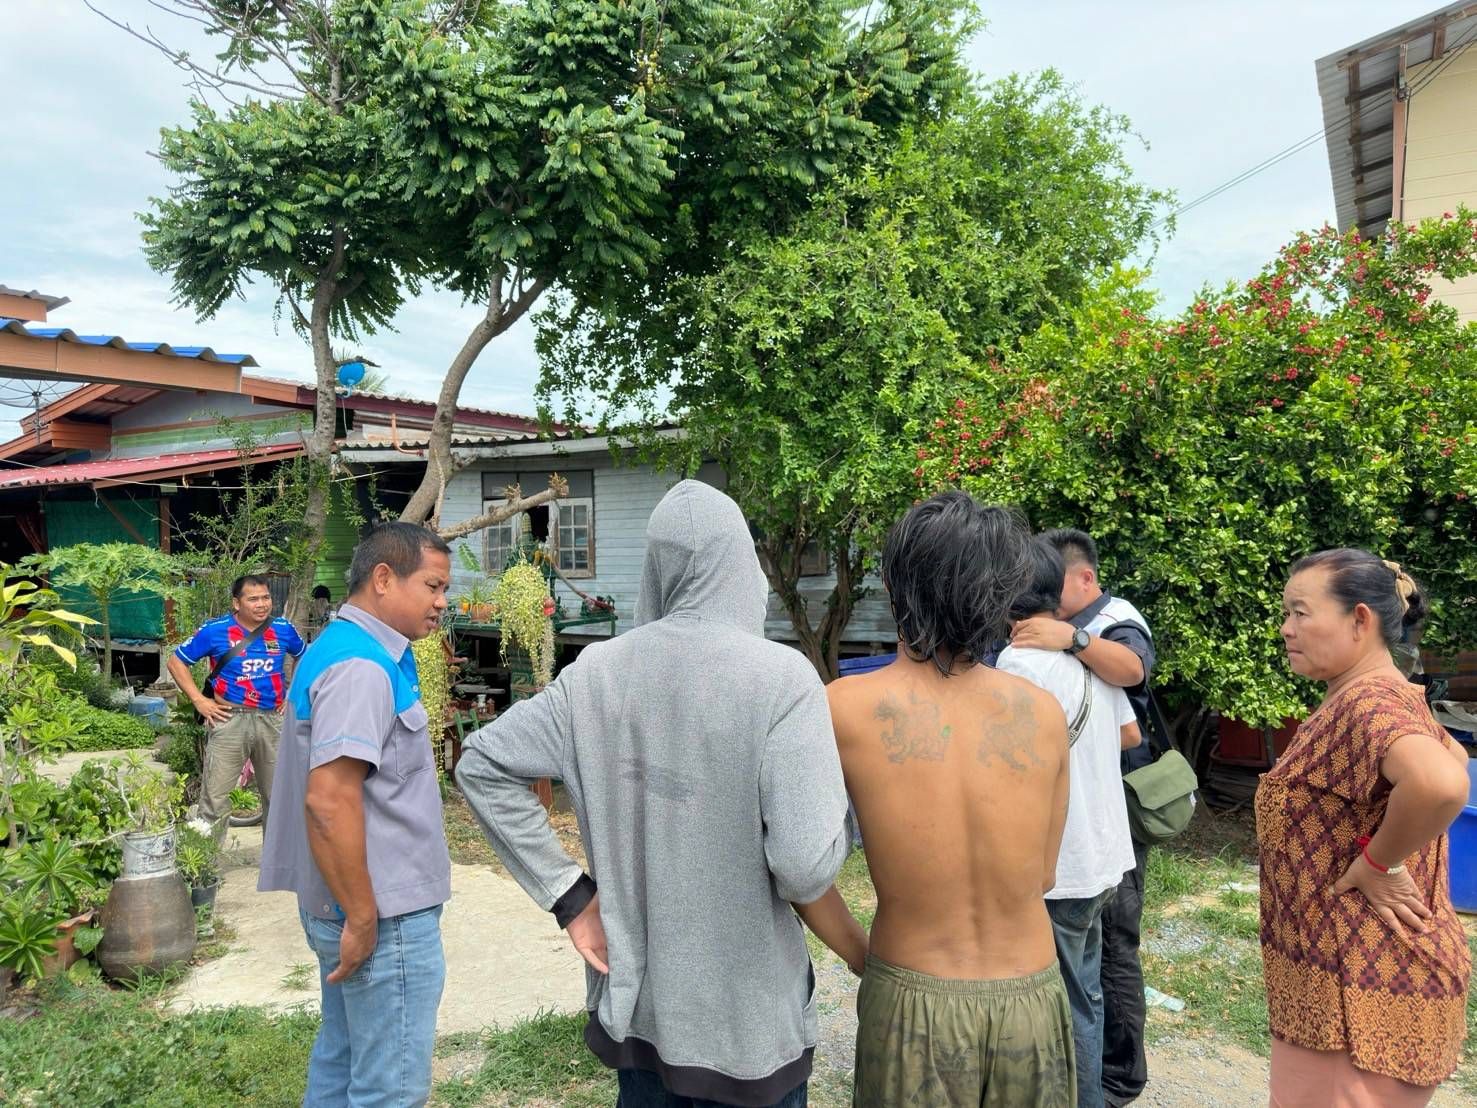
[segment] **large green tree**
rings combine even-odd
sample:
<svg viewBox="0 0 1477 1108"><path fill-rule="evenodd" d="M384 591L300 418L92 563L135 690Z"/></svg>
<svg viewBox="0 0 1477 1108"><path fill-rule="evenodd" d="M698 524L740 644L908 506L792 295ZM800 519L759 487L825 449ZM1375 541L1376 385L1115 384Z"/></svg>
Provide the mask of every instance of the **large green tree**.
<svg viewBox="0 0 1477 1108"><path fill-rule="evenodd" d="M148 259L172 276L178 297L207 317L256 280L278 291L292 319L311 342L317 379L317 414L307 454L325 475L334 443L334 340L391 324L404 299L428 282L455 290L486 309L447 368L434 416L426 476L403 513L406 519L437 522L446 484L459 464L450 447L455 403L478 355L553 287L630 314L646 309L632 289L648 287L653 275L710 268L745 226L781 227L807 204L809 192L874 135L918 116L938 88L959 80L952 44L960 0L892 0L863 7L850 0L543 0L514 4L460 0L285 0L259 5L230 0L169 0L164 4L204 23L226 45L217 67L171 52L213 90L245 96L226 112L196 101L192 125L165 131L160 154L180 182L144 216ZM313 538L322 534L328 496L321 478L309 496L304 525ZM541 494L484 518L488 525L551 494ZM299 574L294 596L301 599L309 579Z"/></svg>
<svg viewBox="0 0 1477 1108"><path fill-rule="evenodd" d="M1377 240L1327 229L1298 236L1245 285L1205 290L1180 314L1164 317L1137 275L1123 272L1097 290L1068 321L1046 326L1005 362L989 390L961 390L917 445L919 491L957 482L987 500L1020 504L1036 526L1076 526L1093 533L1103 550L1106 582L1138 604L1152 625L1159 654L1158 677L1187 709L1210 708L1258 726L1304 714L1313 690L1288 671L1278 633L1282 588L1291 562L1317 549L1353 544L1402 562L1427 586L1433 612L1423 645L1440 653L1477 646L1477 329L1433 295L1433 281L1477 272L1477 217L1464 209L1447 219L1392 228Z"/></svg>
<svg viewBox="0 0 1477 1108"><path fill-rule="evenodd" d="M1087 286L1147 239L1161 196L1132 179L1123 157L1127 121L1075 99L1055 73L1002 81L977 90L960 83L934 102L933 117L878 140L787 231L738 240L720 270L667 285L640 323L579 303L543 319L547 393L575 405L593 392L607 424L619 424L631 411L680 421L685 437L653 442L670 464L692 466L709 457L723 462L731 491L759 532L761 559L806 654L825 678L835 676L841 636L863 591L866 565L886 528L917 493L912 476L922 425L969 382L989 382L998 353L1077 304ZM801 582L805 551L819 547L835 572L819 611L813 611Z"/></svg>

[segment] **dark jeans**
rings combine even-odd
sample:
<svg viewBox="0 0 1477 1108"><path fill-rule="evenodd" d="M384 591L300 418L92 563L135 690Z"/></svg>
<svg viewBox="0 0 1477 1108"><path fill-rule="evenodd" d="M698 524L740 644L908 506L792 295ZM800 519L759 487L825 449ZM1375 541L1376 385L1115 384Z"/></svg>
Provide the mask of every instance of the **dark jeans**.
<svg viewBox="0 0 1477 1108"><path fill-rule="evenodd" d="M638 1069L618 1069L619 1092L616 1108L729 1108L720 1102L676 1096L668 1091L656 1073ZM807 1108L807 1083L801 1083L771 1108Z"/></svg>
<svg viewBox="0 0 1477 1108"><path fill-rule="evenodd" d="M1101 1074L1103 1053L1104 1005L1101 981L1102 957L1102 920L1105 904L1116 898L1117 890L1111 889L1095 897L1076 899L1047 899L1046 904L1051 921L1058 958L1071 1009L1077 1076L1077 1108L1103 1108L1104 1102Z"/></svg>
<svg viewBox="0 0 1477 1108"><path fill-rule="evenodd" d="M1144 985L1139 950L1148 847L1135 842L1136 868L1125 875L1114 898L1107 903L1102 916L1102 953L1101 976L1104 1012L1102 1082L1106 1104L1118 1108L1132 1102L1144 1092L1148 1078L1144 1039L1145 1010Z"/></svg>

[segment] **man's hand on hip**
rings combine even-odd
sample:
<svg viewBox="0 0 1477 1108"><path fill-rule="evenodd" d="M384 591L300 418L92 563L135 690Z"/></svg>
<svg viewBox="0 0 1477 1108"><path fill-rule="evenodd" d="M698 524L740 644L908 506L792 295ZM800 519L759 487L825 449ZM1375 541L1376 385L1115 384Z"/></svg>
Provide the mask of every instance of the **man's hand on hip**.
<svg viewBox="0 0 1477 1108"><path fill-rule="evenodd" d="M1046 617L1035 617L1017 622L1010 637L1010 644L1019 648L1034 648L1049 651L1063 651L1072 645L1074 628L1071 623Z"/></svg>
<svg viewBox="0 0 1477 1108"><path fill-rule="evenodd" d="M566 931L576 950L588 964L602 974L609 974L606 936L599 912L599 894L597 893L575 919L570 922Z"/></svg>
<svg viewBox="0 0 1477 1108"><path fill-rule="evenodd" d="M208 724L220 725L228 721L231 717L231 710L229 706L218 701L211 697L202 696L194 702L197 710Z"/></svg>
<svg viewBox="0 0 1477 1108"><path fill-rule="evenodd" d="M327 979L329 984L340 984L355 972L373 952L377 944L378 934L378 920L374 919L364 923L347 922L341 935L339 964Z"/></svg>

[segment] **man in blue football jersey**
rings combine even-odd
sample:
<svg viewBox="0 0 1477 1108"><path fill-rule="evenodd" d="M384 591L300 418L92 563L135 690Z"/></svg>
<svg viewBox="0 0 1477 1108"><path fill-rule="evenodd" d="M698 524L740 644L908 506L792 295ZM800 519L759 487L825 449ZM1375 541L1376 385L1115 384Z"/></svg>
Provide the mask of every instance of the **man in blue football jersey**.
<svg viewBox="0 0 1477 1108"><path fill-rule="evenodd" d="M232 613L206 622L168 659L168 672L204 718L208 734L198 808L199 818L211 824L218 839L223 835L231 791L238 783L246 758L251 758L265 816L270 798L286 688L285 659L302 655L305 643L291 623L283 618L272 619L272 599L266 577L247 574L232 583ZM213 661L204 692L196 685L190 667L208 657Z"/></svg>

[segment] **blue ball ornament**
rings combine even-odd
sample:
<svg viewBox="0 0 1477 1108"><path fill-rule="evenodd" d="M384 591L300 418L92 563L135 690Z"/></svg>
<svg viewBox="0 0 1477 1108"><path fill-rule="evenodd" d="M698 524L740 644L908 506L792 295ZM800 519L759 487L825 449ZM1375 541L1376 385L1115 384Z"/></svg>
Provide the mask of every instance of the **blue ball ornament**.
<svg viewBox="0 0 1477 1108"><path fill-rule="evenodd" d="M342 364L337 370L337 381L346 388L351 389L358 385L364 378L366 374L366 368L363 362L353 361Z"/></svg>

